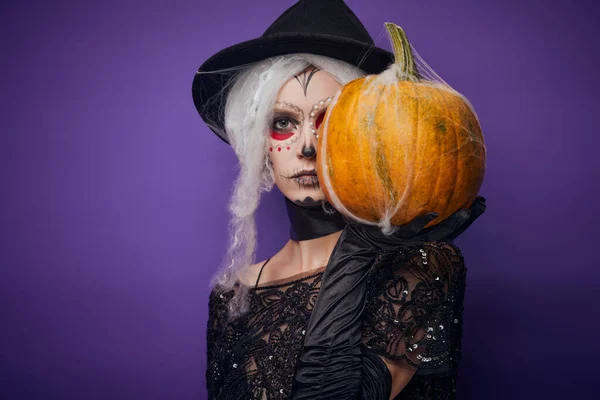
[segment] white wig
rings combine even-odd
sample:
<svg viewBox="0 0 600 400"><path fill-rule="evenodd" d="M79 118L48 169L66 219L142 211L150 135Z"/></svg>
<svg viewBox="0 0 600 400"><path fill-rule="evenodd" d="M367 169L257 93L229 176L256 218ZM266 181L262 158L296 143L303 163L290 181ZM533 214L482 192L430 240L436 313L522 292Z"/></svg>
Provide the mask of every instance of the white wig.
<svg viewBox="0 0 600 400"><path fill-rule="evenodd" d="M228 250L221 267L211 280L210 285L211 289L218 287L219 291L227 291L233 288L248 267L255 263L256 238L255 213L262 193L271 190L274 184L273 171L268 161L266 141L277 96L282 86L291 78L311 66L317 67L331 75L339 84L344 85L350 81L365 76L365 72L351 64L328 57L310 54L291 54L268 58L259 62L243 66L231 81L231 88L227 96L224 113L225 117L224 126L230 144L239 159L239 174L235 182L229 205L231 216L229 229L230 233ZM248 311L248 286L240 284L229 304L230 320Z"/></svg>

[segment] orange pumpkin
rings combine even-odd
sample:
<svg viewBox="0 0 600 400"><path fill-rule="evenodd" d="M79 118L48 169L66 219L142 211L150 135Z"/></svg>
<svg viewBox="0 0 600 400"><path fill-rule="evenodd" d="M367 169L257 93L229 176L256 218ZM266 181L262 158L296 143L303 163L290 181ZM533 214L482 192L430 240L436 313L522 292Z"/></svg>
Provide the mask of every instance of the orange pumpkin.
<svg viewBox="0 0 600 400"><path fill-rule="evenodd" d="M472 204L481 187L485 173L486 153L482 131L475 113L467 99L444 83L424 79L416 70L411 47L403 30L395 24L386 23L395 54L395 63L380 75L370 75L350 82L343 87L327 110L319 132L317 159L317 170L319 181L328 201L346 216L363 223L376 224L389 231L395 226L404 225L416 217L433 211L440 215L426 226L434 226L455 212Z"/></svg>

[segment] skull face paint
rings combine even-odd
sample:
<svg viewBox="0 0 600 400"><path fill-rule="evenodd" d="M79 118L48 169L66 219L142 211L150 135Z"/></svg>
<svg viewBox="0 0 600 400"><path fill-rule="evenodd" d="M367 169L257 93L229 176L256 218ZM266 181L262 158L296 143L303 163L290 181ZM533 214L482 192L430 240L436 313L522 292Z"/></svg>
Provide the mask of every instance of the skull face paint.
<svg viewBox="0 0 600 400"><path fill-rule="evenodd" d="M281 192L290 200L300 205L315 204L321 203L325 199L316 175L316 150L318 129L322 120L327 107L341 86L333 77L326 72L314 67L311 67L287 81L279 91L276 101L267 142L269 160L274 171L275 183Z"/></svg>

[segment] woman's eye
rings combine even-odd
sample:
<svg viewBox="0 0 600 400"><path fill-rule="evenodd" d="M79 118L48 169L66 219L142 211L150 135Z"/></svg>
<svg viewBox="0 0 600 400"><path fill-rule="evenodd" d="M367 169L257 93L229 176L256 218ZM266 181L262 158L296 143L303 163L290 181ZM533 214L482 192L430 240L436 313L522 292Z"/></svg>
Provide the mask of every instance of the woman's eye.
<svg viewBox="0 0 600 400"><path fill-rule="evenodd" d="M285 140L294 135L297 127L296 123L292 120L288 118L282 118L274 121L272 125L271 133L271 137L276 140Z"/></svg>
<svg viewBox="0 0 600 400"><path fill-rule="evenodd" d="M296 128L296 126L293 121L287 118L283 119L279 119L274 121L273 125L273 129L283 131L291 129Z"/></svg>

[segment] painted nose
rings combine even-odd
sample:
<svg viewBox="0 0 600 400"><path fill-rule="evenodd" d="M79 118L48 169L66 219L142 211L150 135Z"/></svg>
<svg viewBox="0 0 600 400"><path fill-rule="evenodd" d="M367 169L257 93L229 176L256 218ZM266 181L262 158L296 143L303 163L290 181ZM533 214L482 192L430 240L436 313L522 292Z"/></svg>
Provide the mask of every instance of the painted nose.
<svg viewBox="0 0 600 400"><path fill-rule="evenodd" d="M311 145L303 145L302 150L301 148L301 153L303 157L310 158L314 157L316 153L316 149L315 149L314 145L310 144Z"/></svg>

